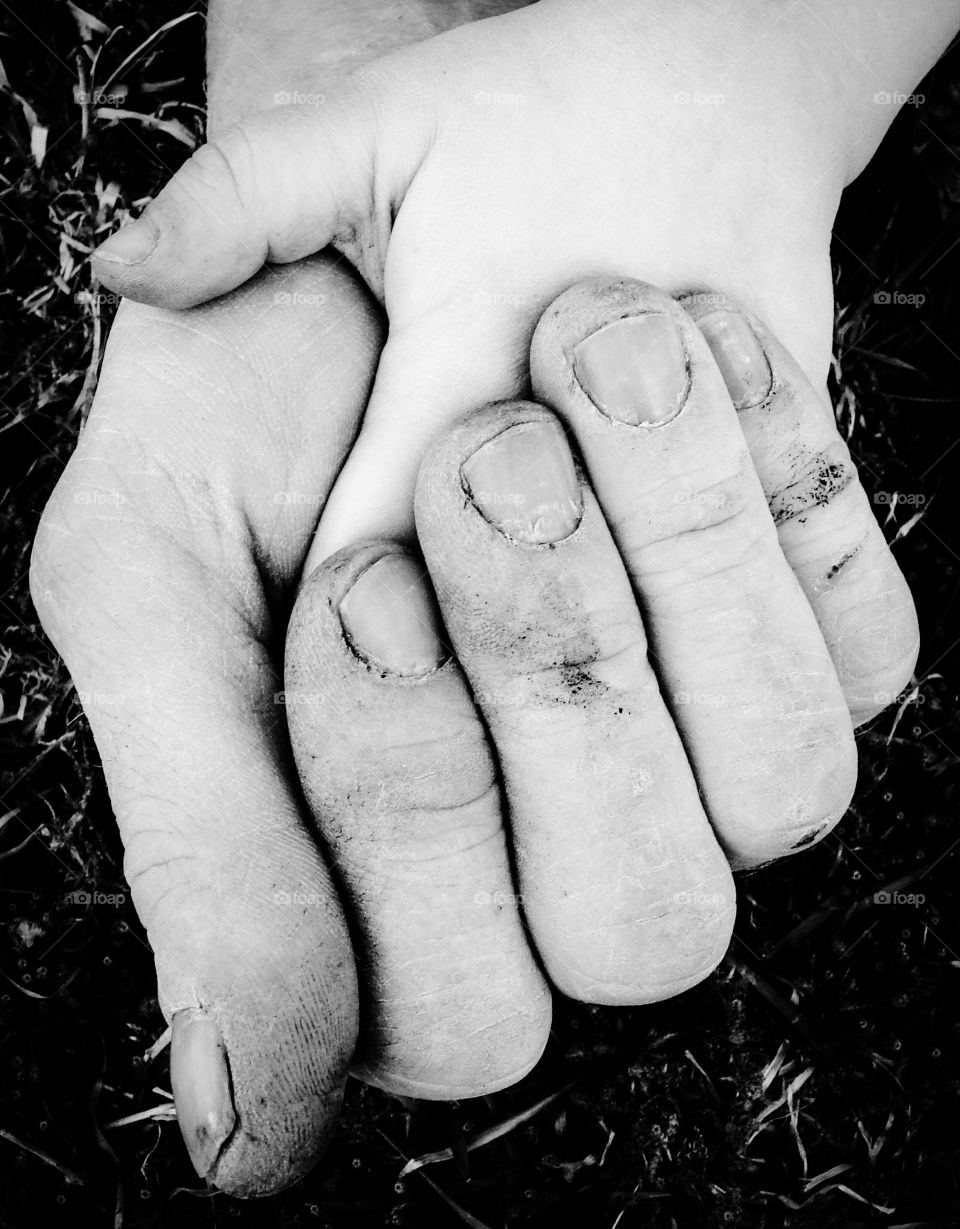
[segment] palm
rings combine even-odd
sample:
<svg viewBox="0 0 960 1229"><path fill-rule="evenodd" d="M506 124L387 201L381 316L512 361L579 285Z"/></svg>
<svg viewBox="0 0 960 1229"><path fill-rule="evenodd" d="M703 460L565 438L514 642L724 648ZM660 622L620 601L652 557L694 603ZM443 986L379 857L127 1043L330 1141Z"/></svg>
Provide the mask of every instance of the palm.
<svg viewBox="0 0 960 1229"><path fill-rule="evenodd" d="M210 1011L225 1037L241 1125L216 1173L220 1184L247 1194L288 1181L310 1163L337 1110L356 1031L355 974L342 914L315 843L305 829L286 760L275 616L296 583L322 505L359 426L380 340L377 320L362 289L333 258L319 257L294 267L269 271L238 293L189 313L169 313L124 302L113 330L95 404L80 443L44 515L34 552L33 592L45 626L71 670L97 741L126 850L125 871L156 955L160 1001L168 1019L197 1004ZM260 1109L279 1078L293 1083L303 1112L293 1118ZM302 896L315 906L305 910L283 905Z"/></svg>

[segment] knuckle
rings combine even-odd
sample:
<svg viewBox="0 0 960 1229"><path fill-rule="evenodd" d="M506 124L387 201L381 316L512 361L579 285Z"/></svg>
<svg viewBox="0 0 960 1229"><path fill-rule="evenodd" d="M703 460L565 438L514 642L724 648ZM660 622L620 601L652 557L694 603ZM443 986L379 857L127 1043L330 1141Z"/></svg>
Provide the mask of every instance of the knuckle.
<svg viewBox="0 0 960 1229"><path fill-rule="evenodd" d="M163 820L162 815L151 820L149 812L158 810L156 806L141 808L137 823L123 823L124 857L124 874L131 890L131 896L138 915L148 931L153 931L158 915L165 909L180 912L191 900L196 901L210 885L203 882L206 877L201 858L186 837L178 836Z"/></svg>
<svg viewBox="0 0 960 1229"><path fill-rule="evenodd" d="M55 641L65 633L71 611L77 613L76 604L80 587L88 587L95 576L97 560L102 556L97 545L93 521L82 513L83 505L76 500L84 493L76 487L68 469L52 493L43 512L31 550L29 580L31 596L42 626Z"/></svg>
<svg viewBox="0 0 960 1229"><path fill-rule="evenodd" d="M757 501L755 482L747 482L742 471L694 488L681 489L663 495L660 510L627 530L625 539L632 568L647 584L667 588L737 570L746 565L776 536L773 522Z"/></svg>
<svg viewBox="0 0 960 1229"><path fill-rule="evenodd" d="M119 598L137 594L137 582L154 541L161 537L164 529L144 516L129 474L144 474L143 466L133 465L134 456L127 456L128 471L123 456L106 457L98 451L111 434L88 429L101 438L82 441L48 500L40 520L31 551L30 590L41 623L58 647L68 636L71 642L90 643L106 619L113 618Z"/></svg>
<svg viewBox="0 0 960 1229"><path fill-rule="evenodd" d="M805 452L793 467L791 480L770 496L769 505L774 522L778 526L801 516L815 508L827 505L858 479L858 474L846 445L839 437L825 448L814 452Z"/></svg>
<svg viewBox="0 0 960 1229"><path fill-rule="evenodd" d="M264 198L261 194L256 151L250 136L241 124L214 140L202 146L193 153L150 205L151 212L165 218L172 227L196 214L208 221L250 213L260 216Z"/></svg>
<svg viewBox="0 0 960 1229"><path fill-rule="evenodd" d="M512 723L545 722L544 730L565 728L571 711L586 707L597 712L622 704L624 694L641 695L652 685L652 675L648 668L646 639L639 620L610 614L601 619L598 615L582 635L575 634L564 639L546 638L532 644L528 640L522 644L522 659L516 657L508 678L502 670L497 682L486 687L484 710L497 713L499 721Z"/></svg>
<svg viewBox="0 0 960 1229"><path fill-rule="evenodd" d="M183 194L189 196L199 190L205 194L220 193L226 188L238 199L243 198L243 185L249 181L250 152L248 139L242 129L237 128L215 141L201 146L188 160L172 182Z"/></svg>

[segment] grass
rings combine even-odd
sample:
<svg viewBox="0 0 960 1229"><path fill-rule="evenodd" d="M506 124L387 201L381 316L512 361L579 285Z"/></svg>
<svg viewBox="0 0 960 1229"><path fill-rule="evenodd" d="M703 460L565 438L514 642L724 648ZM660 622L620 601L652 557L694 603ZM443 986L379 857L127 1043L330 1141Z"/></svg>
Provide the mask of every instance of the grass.
<svg viewBox="0 0 960 1229"><path fill-rule="evenodd" d="M925 103L905 108L874 165L846 197L835 244L838 306L835 384L838 414L920 606L925 642L916 686L861 737L862 785L840 832L815 849L743 881L737 937L725 965L701 988L650 1010L609 1010L561 1003L546 1060L519 1088L480 1101L443 1106L395 1100L353 1083L336 1142L313 1175L292 1192L253 1206L199 1191L169 1112L169 1083L150 958L121 874L121 853L92 742L70 682L38 627L25 584L29 547L37 519L89 406L111 306L89 282L89 247L168 177L202 129L201 20L197 15L155 34L183 13L183 0L102 0L86 14L66 3L41 2L0 9L3 123L0 193L2 376L0 396L0 873L2 877L0 982L0 1223L14 1227L56 1225L490 1226L858 1226L955 1225L960 1217L960 1138L953 1128L960 1092L960 930L957 913L960 581L958 534L960 357L960 54L953 51L921 88ZM79 889L117 899L92 909L74 895ZM429 1162L399 1176L412 1158Z"/></svg>

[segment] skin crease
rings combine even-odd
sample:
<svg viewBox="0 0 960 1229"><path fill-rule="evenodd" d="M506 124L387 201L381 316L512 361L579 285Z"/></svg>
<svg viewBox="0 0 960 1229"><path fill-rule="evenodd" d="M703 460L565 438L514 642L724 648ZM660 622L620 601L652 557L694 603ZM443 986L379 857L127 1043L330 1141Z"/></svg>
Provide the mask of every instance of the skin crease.
<svg viewBox="0 0 960 1229"><path fill-rule="evenodd" d="M818 619L855 725L863 725L894 700L913 670L919 649L917 617L910 591L886 543L834 419L793 358L759 319L728 299L714 292L687 297L682 303L693 321L709 323L723 309L739 310L761 342L771 369L771 390L758 404L738 410L738 418L776 523L780 545ZM863 634L868 625L877 629L874 635Z"/></svg>
<svg viewBox="0 0 960 1229"><path fill-rule="evenodd" d="M382 334L367 296L336 258L322 256L284 273L269 273L234 296L181 318L124 302L111 335L101 386L82 444L50 505L35 548L32 588L40 616L82 691L126 697L120 707L87 706L128 853L127 872L157 955L161 1000L167 1014L199 1002L216 1014L227 1042L239 1115L258 1130L240 1129L217 1171L218 1184L238 1195L264 1193L292 1181L312 1163L332 1122L356 1024L354 987L343 921L312 843L303 836L277 729L277 677L265 647L275 641L274 610L299 576L317 513L357 430ZM258 83L223 89L231 46L237 74L248 61L235 49L246 43L262 68L264 47L257 32L281 27L280 14L295 10L274 2L267 18L252 3L213 50L211 132L261 102ZM280 80L327 87L305 33L324 28L329 9L296 5L293 45L274 43ZM277 884L320 902L308 916L296 919L274 907ZM121 492L126 499L106 513L75 497L92 490ZM272 1108L256 1119L259 1092L269 1088ZM237 951L220 946L227 930L243 937ZM298 1105L296 1129L284 1120L287 1105ZM304 987L300 1001L288 1002L290 984ZM223 21L227 6L213 6L210 22ZM211 949L223 967L210 969Z"/></svg>

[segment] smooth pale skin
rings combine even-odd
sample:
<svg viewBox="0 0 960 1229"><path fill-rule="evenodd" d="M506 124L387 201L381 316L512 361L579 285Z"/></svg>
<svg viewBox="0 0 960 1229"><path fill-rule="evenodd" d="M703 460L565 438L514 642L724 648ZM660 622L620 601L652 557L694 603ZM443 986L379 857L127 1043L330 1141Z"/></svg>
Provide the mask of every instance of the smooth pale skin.
<svg viewBox="0 0 960 1229"><path fill-rule="evenodd" d="M825 385L832 337L831 228L842 189L869 157L889 118L876 95L911 88L960 21L958 0L928 0L921 14L897 0L822 0L801 4L754 0L709 5L700 0L543 0L526 8L455 30L378 60L313 106L296 104L244 122L195 155L120 240L133 264L110 259L109 248L94 257L99 276L113 288L146 302L185 307L234 287L264 263L291 261L332 242L348 257L386 307L392 325L360 436L321 519L310 567L343 544L373 535L411 537L415 474L426 443L439 427L479 402L523 394L529 336L541 311L577 277L635 275L673 292L707 283L737 296L765 321L821 391Z"/></svg>

